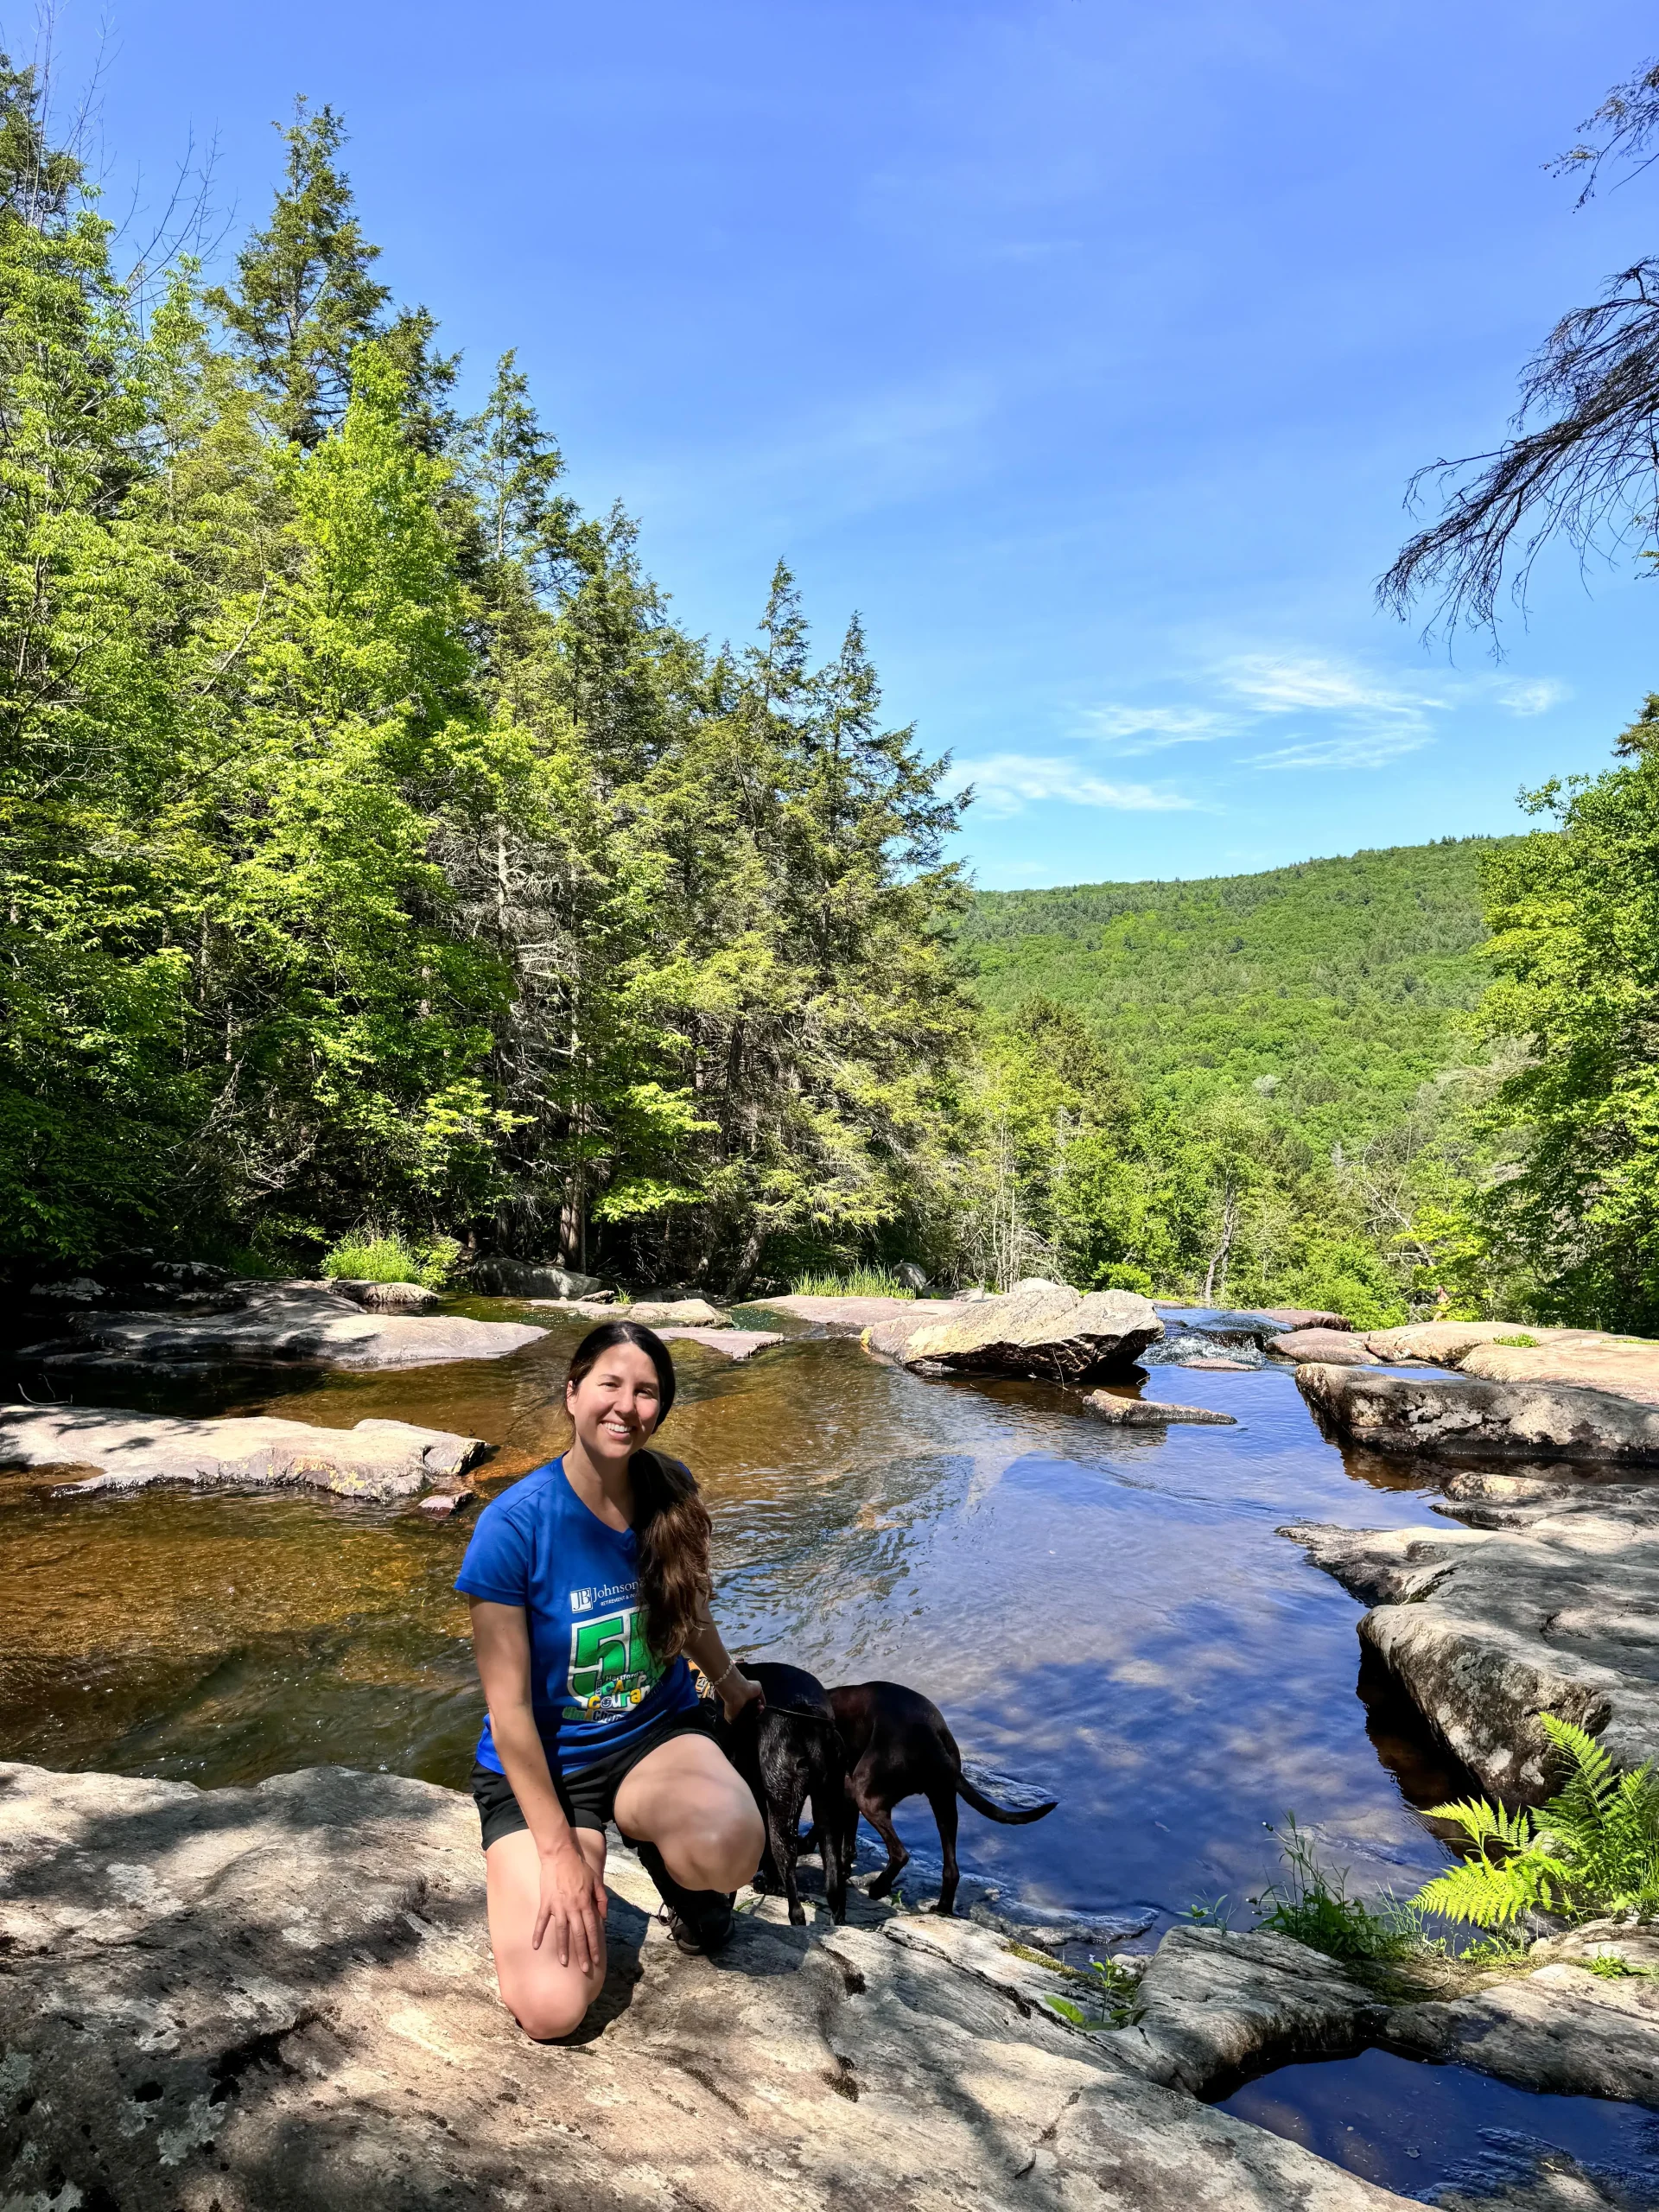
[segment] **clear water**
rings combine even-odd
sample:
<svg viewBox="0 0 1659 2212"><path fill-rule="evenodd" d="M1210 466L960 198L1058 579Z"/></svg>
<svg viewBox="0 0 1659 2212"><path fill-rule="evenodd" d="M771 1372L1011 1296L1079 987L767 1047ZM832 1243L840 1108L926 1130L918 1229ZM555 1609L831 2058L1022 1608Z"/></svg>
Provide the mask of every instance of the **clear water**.
<svg viewBox="0 0 1659 2212"><path fill-rule="evenodd" d="M963 1809L963 1866L1041 1905L1096 1918L1166 1918L1224 1893L1237 1906L1274 1873L1274 1824L1291 1809L1361 1890L1412 1889L1447 1855L1415 1810L1462 1787L1411 1714L1360 1681L1357 1604L1274 1530L1293 1517L1371 1526L1423 1522L1437 1485L1421 1465L1345 1459L1319 1438L1287 1371L1155 1370L1147 1394L1235 1412L1240 1425L1125 1434L1092 1421L1075 1395L1040 1383L924 1380L874 1360L853 1342L797 1328L789 1343L738 1367L695 1345L677 1347L683 1395L663 1438L703 1480L716 1524L719 1618L734 1649L806 1665L828 1682L888 1676L932 1695L969 1755L1059 1796L1059 1810L1033 1827L997 1827ZM40 1477L0 1475L9 1603L0 1621L0 1756L225 1783L327 1760L463 1783L480 1712L462 1605L450 1588L468 1529L312 1495L147 1493L124 1499L54 1501ZM187 1411L270 1410L332 1425L384 1414L483 1436L499 1448L483 1484L494 1489L560 1448L559 1377L582 1325L559 1321L545 1339L510 1359L369 1376L298 1374L74 1385L79 1400ZM935 1838L919 1800L899 1814L921 1896ZM502 1300L463 1308L493 1318L548 1319Z"/></svg>
<svg viewBox="0 0 1659 2212"><path fill-rule="evenodd" d="M1447 2186L1492 2196L1535 2180L1541 2164L1561 2172L1563 2156L1618 2192L1592 2196L1573 2181L1563 2182L1559 2202L1659 2206L1659 2113L1616 2101L1528 2093L1460 2065L1427 2066L1373 2050L1350 2059L1291 2066L1244 2086L1219 2107L1300 2144L1369 2182L1427 2202Z"/></svg>

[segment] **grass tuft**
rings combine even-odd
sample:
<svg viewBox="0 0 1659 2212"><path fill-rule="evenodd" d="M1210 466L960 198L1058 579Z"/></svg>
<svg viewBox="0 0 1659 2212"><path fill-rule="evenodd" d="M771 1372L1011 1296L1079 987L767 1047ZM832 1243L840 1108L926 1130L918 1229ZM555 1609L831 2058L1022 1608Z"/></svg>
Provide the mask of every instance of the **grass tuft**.
<svg viewBox="0 0 1659 2212"><path fill-rule="evenodd" d="M823 1297L847 1296L912 1299L917 1294L893 1274L879 1268L861 1268L840 1274L811 1271L791 1279L791 1294Z"/></svg>
<svg viewBox="0 0 1659 2212"><path fill-rule="evenodd" d="M413 1246L399 1234L364 1230L346 1234L324 1255L321 1268L325 1276L378 1282L414 1282L433 1289L442 1287L461 1249L456 1239L441 1236Z"/></svg>

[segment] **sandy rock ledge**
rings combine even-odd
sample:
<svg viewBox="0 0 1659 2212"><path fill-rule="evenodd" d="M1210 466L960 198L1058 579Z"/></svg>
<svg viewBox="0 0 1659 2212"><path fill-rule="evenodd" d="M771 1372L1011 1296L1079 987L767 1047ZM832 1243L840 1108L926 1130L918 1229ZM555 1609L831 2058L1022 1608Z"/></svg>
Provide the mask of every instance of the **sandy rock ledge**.
<svg viewBox="0 0 1659 2212"><path fill-rule="evenodd" d="M73 1315L71 1334L28 1346L24 1352L51 1369L147 1368L158 1364L304 1363L353 1370L392 1369L505 1356L543 1337L547 1332L528 1325L486 1322L457 1315L370 1313L327 1282L242 1282L230 1285L235 1306L209 1313L178 1312L87 1312Z"/></svg>
<svg viewBox="0 0 1659 2212"><path fill-rule="evenodd" d="M1605 1480L1567 1467L1541 1465L1513 1472L1470 1468L1450 1474L1443 1512L1471 1525L1363 1531L1296 1523L1281 1531L1306 1546L1311 1559L1372 1608L1359 1624L1360 1639L1376 1651L1437 1732L1491 1791L1535 1802L1548 1794L1551 1751L1536 1715L1548 1711L1595 1732L1620 1766L1635 1767L1659 1754L1659 1478Z"/></svg>
<svg viewBox="0 0 1659 2212"><path fill-rule="evenodd" d="M162 1484L247 1487L316 1487L345 1496L383 1502L410 1497L435 1484L452 1484L489 1449L483 1440L387 1419L365 1419L349 1429L326 1427L264 1416L191 1420L149 1415L120 1408L0 1406L0 1467L89 1469L92 1471L60 1488L58 1496L75 1497L142 1489Z"/></svg>

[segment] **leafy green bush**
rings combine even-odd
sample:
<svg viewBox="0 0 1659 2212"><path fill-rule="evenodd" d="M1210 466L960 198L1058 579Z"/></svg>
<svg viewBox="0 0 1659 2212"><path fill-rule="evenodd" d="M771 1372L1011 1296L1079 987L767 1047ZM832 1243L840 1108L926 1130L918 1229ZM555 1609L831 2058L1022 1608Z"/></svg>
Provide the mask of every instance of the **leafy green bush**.
<svg viewBox="0 0 1659 2212"><path fill-rule="evenodd" d="M794 1294L824 1297L846 1296L912 1299L916 1294L894 1275L877 1268L859 1268L842 1274L808 1272L792 1279L790 1288Z"/></svg>
<svg viewBox="0 0 1659 2212"><path fill-rule="evenodd" d="M358 1231L341 1237L324 1255L321 1267L325 1276L379 1282L414 1282L435 1290L445 1283L461 1248L454 1238L438 1236L416 1246L406 1243L400 1234Z"/></svg>
<svg viewBox="0 0 1659 2212"><path fill-rule="evenodd" d="M1433 1808L1431 1816L1457 1821L1475 1847L1473 1856L1427 1884L1412 1902L1413 1909L1483 1928L1504 1927L1529 1910L1541 1909L1572 1918L1659 1906L1659 1780L1649 1764L1621 1776L1606 1753L1585 1731L1549 1713L1540 1713L1541 1725L1570 1766L1566 1782L1541 1810L1510 1812L1485 1800L1460 1801Z"/></svg>

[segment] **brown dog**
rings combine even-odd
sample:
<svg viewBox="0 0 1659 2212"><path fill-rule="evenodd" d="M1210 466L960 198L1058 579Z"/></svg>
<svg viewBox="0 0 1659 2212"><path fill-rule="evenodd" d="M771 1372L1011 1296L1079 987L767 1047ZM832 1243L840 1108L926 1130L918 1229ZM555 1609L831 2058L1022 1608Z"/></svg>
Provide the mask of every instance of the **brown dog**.
<svg viewBox="0 0 1659 2212"><path fill-rule="evenodd" d="M843 1866L850 1866L859 1815L868 1820L887 1845L889 1861L868 1888L873 1898L887 1895L910 1857L892 1824L891 1811L901 1800L918 1792L928 1797L938 1827L943 1856L943 1880L936 1912L948 1916L952 1912L960 1875L956 1853L958 1796L981 1815L1001 1824L1022 1825L1039 1820L1055 1808L1057 1799L1017 1812L1001 1808L963 1777L958 1748L939 1710L925 1696L901 1685L880 1681L830 1689L828 1695L846 1751L849 1770L844 1832L836 1855Z"/></svg>

